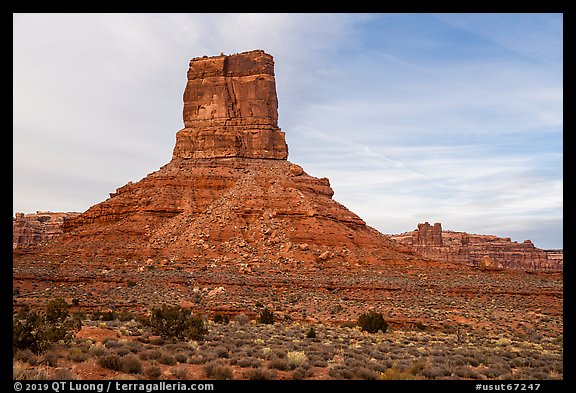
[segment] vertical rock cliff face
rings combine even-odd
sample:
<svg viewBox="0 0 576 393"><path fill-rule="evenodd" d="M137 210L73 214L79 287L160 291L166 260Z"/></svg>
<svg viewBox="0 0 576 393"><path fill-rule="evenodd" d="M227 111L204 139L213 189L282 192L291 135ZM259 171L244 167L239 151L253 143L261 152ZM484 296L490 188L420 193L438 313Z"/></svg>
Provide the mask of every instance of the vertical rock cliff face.
<svg viewBox="0 0 576 393"><path fill-rule="evenodd" d="M58 212L44 212L38 211L32 214L16 213L13 219L13 248L17 248L34 244L39 244L46 243L58 236L62 233L62 228L65 221L78 215L81 213L70 212L66 213Z"/></svg>
<svg viewBox="0 0 576 393"><path fill-rule="evenodd" d="M526 240L522 243L512 242L510 238L503 238L491 235L469 234L465 232L443 231L440 223L435 223L432 227L428 222L418 224L418 229L390 237L396 241L409 247L418 253L428 258L448 262L458 263L489 268L495 268L518 269L540 271L563 270L563 259L561 250L553 250L556 252L549 252L535 247L531 240Z"/></svg>
<svg viewBox="0 0 576 393"><path fill-rule="evenodd" d="M206 158L233 157L279 159L288 159L288 150L283 133L278 126L278 104L274 74L274 64L272 56L262 51L258 50L230 56L203 57L191 59L187 76L188 80L184 94L184 104L183 115L185 128L178 132L172 158Z"/></svg>
<svg viewBox="0 0 576 393"><path fill-rule="evenodd" d="M75 255L148 258L157 256L197 261L253 263L269 261L350 267L396 259L411 259L412 252L366 225L362 219L332 199L333 192L328 179L311 177L299 166L287 161L288 152L283 133L278 126L278 108L272 56L258 50L233 55L195 58L191 60L184 95L183 119L185 128L177 133L172 159L169 163L137 182L126 184L110 194L110 198L92 207L79 216L63 223L64 235L46 251L61 255L71 252Z"/></svg>

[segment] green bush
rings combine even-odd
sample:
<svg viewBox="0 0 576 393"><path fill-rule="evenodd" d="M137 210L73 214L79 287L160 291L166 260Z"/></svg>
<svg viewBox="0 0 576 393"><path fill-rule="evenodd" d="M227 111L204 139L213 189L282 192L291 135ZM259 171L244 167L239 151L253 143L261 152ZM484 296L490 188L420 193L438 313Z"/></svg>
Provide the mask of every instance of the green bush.
<svg viewBox="0 0 576 393"><path fill-rule="evenodd" d="M177 305L175 306L163 305L153 309L151 314L147 322L152 329L154 333L167 338L202 340L208 332L202 319L191 314L191 310Z"/></svg>
<svg viewBox="0 0 576 393"><path fill-rule="evenodd" d="M265 324L273 324L274 322L275 317L272 311L271 311L267 308L265 308L261 313L258 319L258 323Z"/></svg>
<svg viewBox="0 0 576 393"><path fill-rule="evenodd" d="M69 306L65 300L61 298L57 298L48 302L46 306L46 313L45 318L47 323L51 324L55 324L63 322L69 317L68 308Z"/></svg>
<svg viewBox="0 0 576 393"><path fill-rule="evenodd" d="M312 327L310 327L310 328L306 334L306 338L316 338L316 332L314 328Z"/></svg>
<svg viewBox="0 0 576 393"><path fill-rule="evenodd" d="M375 333L380 330L384 333L387 331L388 325L381 314L374 311L370 311L359 316L357 324L363 330L361 331L366 331L370 333Z"/></svg>
<svg viewBox="0 0 576 393"><path fill-rule="evenodd" d="M215 323L222 324L228 324L230 321L230 316L228 315L220 314L216 314L213 316L213 320Z"/></svg>
<svg viewBox="0 0 576 393"><path fill-rule="evenodd" d="M28 349L37 354L45 352L49 345L61 340L66 341L70 341L74 336L75 332L79 330L81 326L81 322L79 319L70 317L68 311L68 305L63 299L59 298L47 303L46 308L44 313L39 313L23 308L18 313L13 316L13 347L15 350L20 349Z"/></svg>

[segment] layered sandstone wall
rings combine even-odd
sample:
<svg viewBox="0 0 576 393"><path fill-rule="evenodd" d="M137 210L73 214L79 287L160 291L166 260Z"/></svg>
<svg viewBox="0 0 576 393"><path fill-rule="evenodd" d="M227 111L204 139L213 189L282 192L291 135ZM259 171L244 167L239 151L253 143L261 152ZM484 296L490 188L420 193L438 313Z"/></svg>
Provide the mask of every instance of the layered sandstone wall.
<svg viewBox="0 0 576 393"><path fill-rule="evenodd" d="M396 241L409 247L420 254L428 258L442 261L460 263L475 266L494 268L516 269L540 271L555 271L563 269L563 257L562 250L552 250L547 252L534 246L530 240L526 240L522 243L514 242L509 238L504 238L491 235L470 234L465 232L443 231L440 223L430 224L426 222L418 224L418 228L412 231L390 236Z"/></svg>
<svg viewBox="0 0 576 393"><path fill-rule="evenodd" d="M63 231L63 225L66 220L76 217L81 213L73 212L45 212L37 211L36 213L26 214L18 212L13 219L13 248L17 248L34 244L41 244L49 241L60 235Z"/></svg>

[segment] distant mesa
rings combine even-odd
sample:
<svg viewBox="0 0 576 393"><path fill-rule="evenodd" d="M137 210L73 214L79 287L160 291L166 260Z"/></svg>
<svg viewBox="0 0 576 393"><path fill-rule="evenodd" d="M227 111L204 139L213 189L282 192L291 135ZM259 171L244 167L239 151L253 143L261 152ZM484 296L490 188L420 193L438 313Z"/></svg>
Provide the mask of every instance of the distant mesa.
<svg viewBox="0 0 576 393"><path fill-rule="evenodd" d="M47 212L37 211L36 213L26 214L18 212L13 219L13 248L22 247L37 244L44 244L59 236L63 232L62 228L65 221L75 217L81 213L74 212Z"/></svg>
<svg viewBox="0 0 576 393"><path fill-rule="evenodd" d="M396 241L409 247L416 252L428 258L440 261L460 263L489 270L502 268L507 269L518 269L534 271L561 271L563 267L563 255L562 250L543 250L536 247L529 239L521 243L514 242L509 238L503 238L492 235L486 235L470 234L465 232L443 231L440 223L430 224L426 222L419 223L416 230L390 236Z"/></svg>

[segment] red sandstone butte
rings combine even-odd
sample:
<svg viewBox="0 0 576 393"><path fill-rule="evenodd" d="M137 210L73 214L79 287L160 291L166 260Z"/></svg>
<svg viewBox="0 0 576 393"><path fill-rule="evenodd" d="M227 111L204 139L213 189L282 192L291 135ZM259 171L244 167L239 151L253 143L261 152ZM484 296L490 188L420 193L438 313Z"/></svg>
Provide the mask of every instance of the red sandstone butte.
<svg viewBox="0 0 576 393"><path fill-rule="evenodd" d="M526 240L522 243L514 242L509 238L503 238L492 235L469 234L465 232L443 231L440 223L430 224L426 222L418 224L418 228L412 231L390 236L396 241L407 246L425 257L439 261L460 263L483 268L493 268L518 269L534 271L557 271L563 269L563 263L562 250L543 250L536 247L530 240Z"/></svg>
<svg viewBox="0 0 576 393"><path fill-rule="evenodd" d="M288 152L283 133L278 127L277 100L272 56L259 50L226 56L204 57L191 59L183 100L184 104L183 117L185 128L178 132L172 158L169 163L137 182L126 184L110 194L109 198L63 224L64 232L57 244L53 243L45 252L61 255L143 258L164 257L172 260L215 261L235 260L239 263L254 263L272 261L330 266L356 266L396 259L412 259L412 252L369 226L358 216L332 199L333 192L328 179L310 176L299 166L287 160Z"/></svg>

